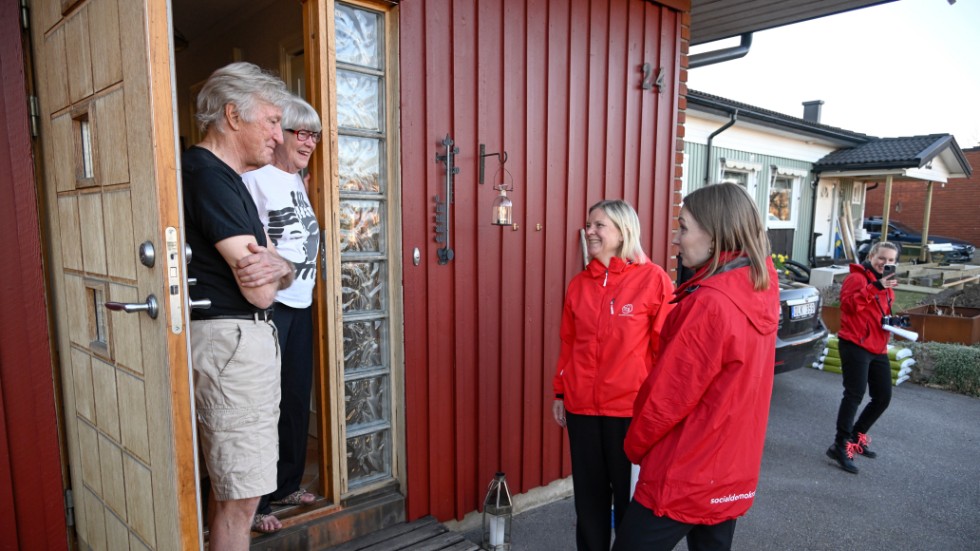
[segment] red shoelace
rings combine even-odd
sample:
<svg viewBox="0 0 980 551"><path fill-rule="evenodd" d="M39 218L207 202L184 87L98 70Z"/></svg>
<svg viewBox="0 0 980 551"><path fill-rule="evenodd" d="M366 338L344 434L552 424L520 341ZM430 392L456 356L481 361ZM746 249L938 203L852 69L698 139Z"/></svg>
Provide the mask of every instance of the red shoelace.
<svg viewBox="0 0 980 551"><path fill-rule="evenodd" d="M855 454L856 453L861 454L863 450L859 444L854 442L848 442L846 445L846 454L849 459L853 459Z"/></svg>
<svg viewBox="0 0 980 551"><path fill-rule="evenodd" d="M856 453L863 454L864 452L864 448L870 444L870 438L864 433L857 433L857 440L855 444L858 448Z"/></svg>

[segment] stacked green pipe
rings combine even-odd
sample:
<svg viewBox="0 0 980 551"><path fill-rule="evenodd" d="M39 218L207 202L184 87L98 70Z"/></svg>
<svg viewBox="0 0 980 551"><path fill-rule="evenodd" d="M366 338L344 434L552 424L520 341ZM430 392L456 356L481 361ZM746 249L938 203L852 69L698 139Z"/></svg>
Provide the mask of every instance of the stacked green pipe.
<svg viewBox="0 0 980 551"><path fill-rule="evenodd" d="M912 357L912 350L901 346L888 344L888 354L891 366L892 378L893 385L897 386L909 379L912 371L912 367L917 362ZM838 348L838 339L836 335L830 335L827 341L827 346L823 351L817 362L812 363L812 368L841 374L841 361Z"/></svg>

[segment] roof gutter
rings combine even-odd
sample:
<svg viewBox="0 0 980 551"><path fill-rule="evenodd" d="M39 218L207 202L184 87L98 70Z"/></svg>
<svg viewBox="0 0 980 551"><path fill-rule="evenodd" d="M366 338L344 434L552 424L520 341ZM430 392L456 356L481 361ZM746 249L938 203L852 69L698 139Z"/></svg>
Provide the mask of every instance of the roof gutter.
<svg viewBox="0 0 980 551"><path fill-rule="evenodd" d="M746 33L741 35L741 43L737 46L695 54L688 57L688 68L691 69L728 61L741 58L748 54L752 43L752 33Z"/></svg>
<svg viewBox="0 0 980 551"><path fill-rule="evenodd" d="M730 121L709 135L707 142L705 160L704 183L706 184L710 183L710 169L711 163L712 143L715 136L723 132L735 124L740 110L736 109L730 113Z"/></svg>
<svg viewBox="0 0 980 551"><path fill-rule="evenodd" d="M752 120L764 125L796 131L810 135L829 139L851 144L861 144L870 142L873 138L846 131L823 127L823 125L818 126L801 121L797 122L748 108L739 108L745 120ZM730 113L734 106L705 97L697 95L687 95L688 104L692 104L724 113Z"/></svg>

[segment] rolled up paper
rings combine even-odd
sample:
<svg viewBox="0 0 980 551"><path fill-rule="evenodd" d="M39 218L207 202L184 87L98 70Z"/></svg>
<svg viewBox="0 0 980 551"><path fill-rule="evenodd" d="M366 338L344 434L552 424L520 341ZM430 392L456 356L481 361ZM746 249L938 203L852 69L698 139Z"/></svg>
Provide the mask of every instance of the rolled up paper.
<svg viewBox="0 0 980 551"><path fill-rule="evenodd" d="M885 324L887 325L882 326L885 330L913 342L917 340L919 336L917 333Z"/></svg>

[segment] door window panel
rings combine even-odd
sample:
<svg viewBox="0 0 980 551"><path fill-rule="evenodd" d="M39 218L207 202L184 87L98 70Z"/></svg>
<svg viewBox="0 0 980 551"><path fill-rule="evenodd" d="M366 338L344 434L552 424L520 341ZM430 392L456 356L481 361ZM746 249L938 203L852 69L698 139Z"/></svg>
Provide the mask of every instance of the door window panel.
<svg viewBox="0 0 980 551"><path fill-rule="evenodd" d="M345 383L345 416L349 432L354 431L367 425L386 422L389 416L388 411L389 397L388 382L388 376L376 376L349 381Z"/></svg>
<svg viewBox="0 0 980 551"><path fill-rule="evenodd" d="M337 70L338 114L338 125L343 128L381 131L381 78L373 75L360 73L350 70Z"/></svg>
<svg viewBox="0 0 980 551"><path fill-rule="evenodd" d="M381 42L378 36L378 31L382 27L381 14L344 5L339 3L335 9L336 37L335 35L337 61L381 70L382 57Z"/></svg>
<svg viewBox="0 0 980 551"><path fill-rule="evenodd" d="M376 138L367 138L348 136L340 136L338 140L340 155L339 173L340 189L344 191L379 193L383 191L381 187L381 140Z"/></svg>
<svg viewBox="0 0 980 551"><path fill-rule="evenodd" d="M344 313L379 311L384 310L386 295L386 275L383 262L357 262L352 261L343 263L341 276L342 284L342 300Z"/></svg>
<svg viewBox="0 0 980 551"><path fill-rule="evenodd" d="M373 320L345 322L343 326L344 358L344 364L345 376L352 376L361 371L385 369L386 364L385 359L386 351L383 346L385 341L384 320L380 319Z"/></svg>
<svg viewBox="0 0 980 551"><path fill-rule="evenodd" d="M383 219L382 201L373 200L342 200L340 202L340 245L341 253L370 252L382 252L383 241L382 236L387 225ZM341 197L345 197L342 192Z"/></svg>
<svg viewBox="0 0 980 551"><path fill-rule="evenodd" d="M348 475L352 486L391 477L390 460L391 455L390 430L381 430L349 437L347 441L347 451Z"/></svg>
<svg viewBox="0 0 980 551"><path fill-rule="evenodd" d="M339 2L335 9L335 21L338 143L339 205L344 368L343 372L346 490L351 491L392 477L392 411L391 378L389 251L386 241L391 226L388 219L390 199L387 172L386 86L384 13Z"/></svg>

